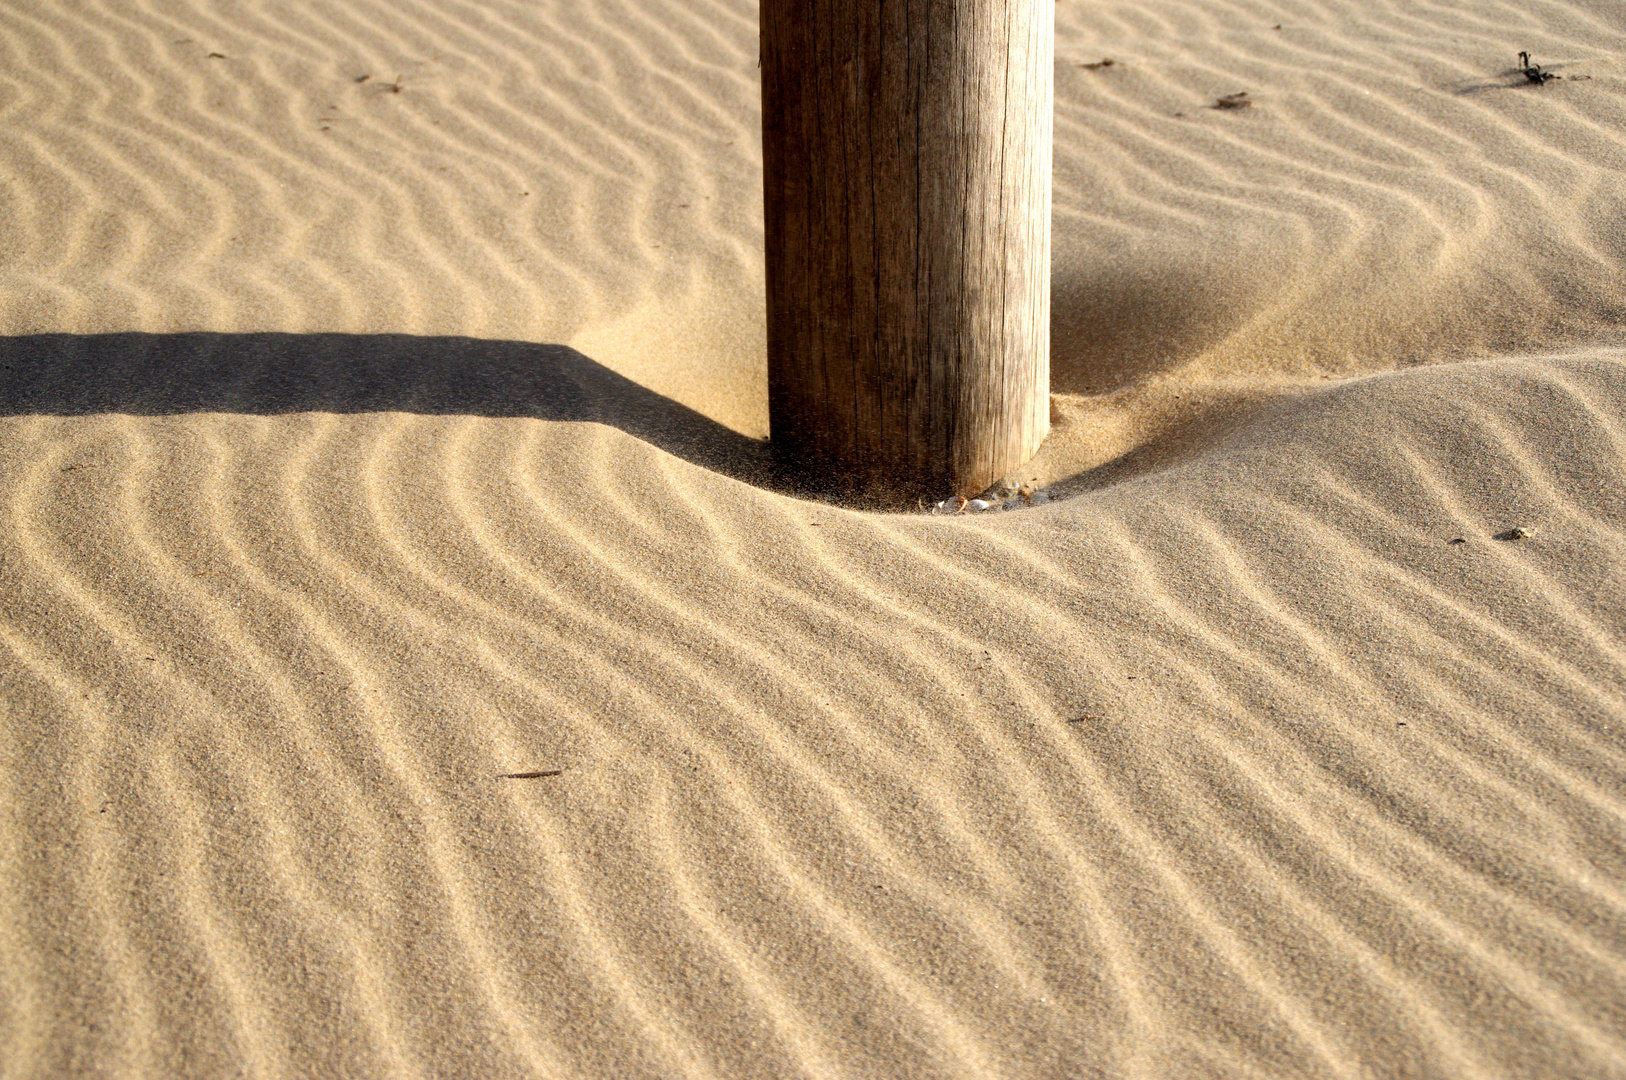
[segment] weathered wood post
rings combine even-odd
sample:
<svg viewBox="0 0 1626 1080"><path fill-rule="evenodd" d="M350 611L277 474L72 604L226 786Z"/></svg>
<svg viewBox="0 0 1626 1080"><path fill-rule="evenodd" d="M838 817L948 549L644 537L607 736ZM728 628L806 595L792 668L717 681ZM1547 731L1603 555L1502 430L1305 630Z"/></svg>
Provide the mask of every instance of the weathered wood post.
<svg viewBox="0 0 1626 1080"><path fill-rule="evenodd" d="M760 0L771 440L781 464L823 486L882 497L975 493L1029 459L1048 430L1050 176L1054 0Z"/></svg>

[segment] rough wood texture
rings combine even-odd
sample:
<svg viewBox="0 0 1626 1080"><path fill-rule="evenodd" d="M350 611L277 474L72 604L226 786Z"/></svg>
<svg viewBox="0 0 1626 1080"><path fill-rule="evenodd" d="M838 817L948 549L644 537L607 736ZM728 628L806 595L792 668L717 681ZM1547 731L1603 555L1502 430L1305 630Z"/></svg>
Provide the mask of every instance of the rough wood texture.
<svg viewBox="0 0 1626 1080"><path fill-rule="evenodd" d="M835 487L878 495L975 493L1029 459L1048 429L1050 163L1054 0L761 0L770 417L775 454L783 464Z"/></svg>

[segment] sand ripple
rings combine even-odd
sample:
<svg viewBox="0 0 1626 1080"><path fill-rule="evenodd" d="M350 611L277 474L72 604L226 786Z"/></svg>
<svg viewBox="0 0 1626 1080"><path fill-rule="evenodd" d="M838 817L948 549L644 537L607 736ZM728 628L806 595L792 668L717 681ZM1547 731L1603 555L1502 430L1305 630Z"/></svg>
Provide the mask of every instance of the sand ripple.
<svg viewBox="0 0 1626 1080"><path fill-rule="evenodd" d="M0 324L7 332L218 329L450 332L535 340L567 340L592 319L618 315L642 299L683 297L699 277L728 287L761 289L760 177L753 7L705 0L648 11L633 3L499 3L467 8L427 2L315 4L297 2L128 4L10 5L0 13L0 143L11 180L0 188Z"/></svg>
<svg viewBox="0 0 1626 1080"><path fill-rule="evenodd" d="M966 520L866 516L751 489L599 423L388 413L10 419L0 473L11 529L2 548L6 713L7 1041L21 1074L261 1071L703 1075L1607 1075L1624 1060L1626 842L1621 511L1612 487L1626 448L1622 357L1594 355L1420 369L1324 391L1189 461L1036 511ZM1372 462L1374 425L1395 450Z"/></svg>
<svg viewBox="0 0 1626 1080"><path fill-rule="evenodd" d="M1024 512L959 518L863 514L774 491L765 472L755 7L744 0L91 1L0 6L0 1074L474 1076L1626 1077L1626 583L1623 137L1626 37L1611 3L1060 2L1056 45L1055 434L1036 466L1065 498ZM1513 68L1521 48L1562 78L1534 87Z"/></svg>
<svg viewBox="0 0 1626 1080"><path fill-rule="evenodd" d="M1584 4L1397 4L1351 12L1332 2L1269 6L1229 3L1146 5L1058 4L1056 89L1055 380L1065 392L1101 392L1170 368L1256 376L1260 370L1347 370L1618 338L1626 286L1626 255L1616 223L1626 214L1620 183L1626 28ZM1536 88L1515 71L1520 49L1562 77ZM1243 92L1252 103L1246 110L1215 109L1219 97Z"/></svg>

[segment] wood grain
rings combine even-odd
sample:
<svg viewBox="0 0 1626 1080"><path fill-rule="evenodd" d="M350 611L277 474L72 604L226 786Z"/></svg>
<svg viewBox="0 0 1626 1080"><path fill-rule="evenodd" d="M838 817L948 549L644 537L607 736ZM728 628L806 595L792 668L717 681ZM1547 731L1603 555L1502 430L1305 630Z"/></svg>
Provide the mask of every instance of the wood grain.
<svg viewBox="0 0 1626 1080"><path fill-rule="evenodd" d="M1053 0L900 0L766 0L761 9L770 426L777 457L786 468L826 487L884 497L981 490L1030 457L1048 428L1049 255Z"/></svg>

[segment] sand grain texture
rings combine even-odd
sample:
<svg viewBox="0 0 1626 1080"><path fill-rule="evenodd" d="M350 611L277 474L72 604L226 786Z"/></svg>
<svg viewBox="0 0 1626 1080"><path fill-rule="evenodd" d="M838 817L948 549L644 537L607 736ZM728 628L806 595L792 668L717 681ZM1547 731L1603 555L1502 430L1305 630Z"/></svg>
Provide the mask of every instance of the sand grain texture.
<svg viewBox="0 0 1626 1080"><path fill-rule="evenodd" d="M755 6L728 1L0 3L0 1076L1626 1077L1626 643L1626 10L1617 3L1057 3L1054 434L1027 471L1058 498L1022 511L958 517L861 512L780 492L766 470ZM1563 78L1535 87L1514 69L1520 49Z"/></svg>

